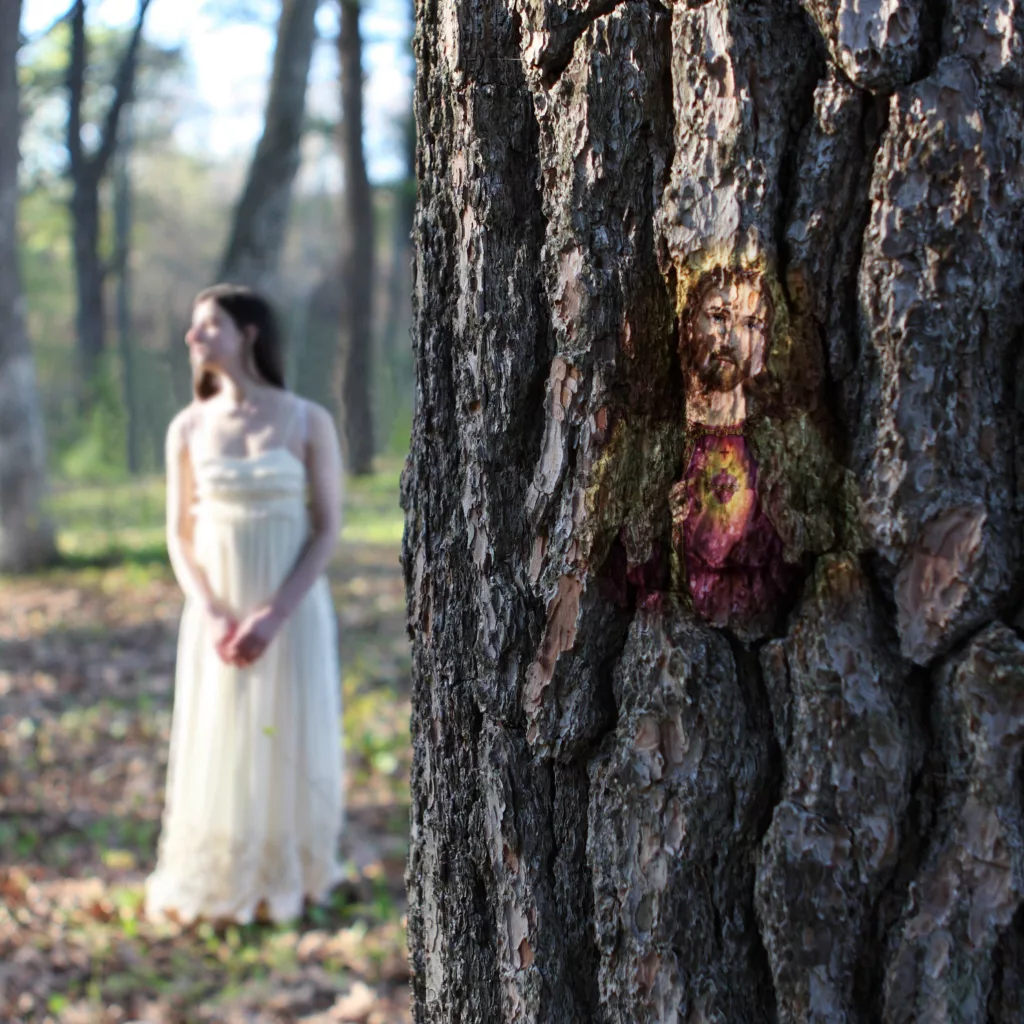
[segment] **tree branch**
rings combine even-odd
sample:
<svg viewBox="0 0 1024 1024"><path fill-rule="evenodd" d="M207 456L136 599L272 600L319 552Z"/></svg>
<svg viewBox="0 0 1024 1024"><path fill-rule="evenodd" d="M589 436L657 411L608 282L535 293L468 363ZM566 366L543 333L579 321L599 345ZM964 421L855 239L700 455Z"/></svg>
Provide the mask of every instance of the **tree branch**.
<svg viewBox="0 0 1024 1024"><path fill-rule="evenodd" d="M140 0L138 12L135 25L114 79L115 92L110 104L105 121L100 145L91 163L98 177L102 176L116 148L119 119L125 105L129 100L134 86L138 49L140 44L145 16L151 0Z"/></svg>
<svg viewBox="0 0 1024 1024"><path fill-rule="evenodd" d="M77 178L82 165L83 157L81 135L81 111L83 99L86 62L85 0L75 0L70 15L72 38L66 83L69 95L69 103L67 127L67 145L72 176Z"/></svg>

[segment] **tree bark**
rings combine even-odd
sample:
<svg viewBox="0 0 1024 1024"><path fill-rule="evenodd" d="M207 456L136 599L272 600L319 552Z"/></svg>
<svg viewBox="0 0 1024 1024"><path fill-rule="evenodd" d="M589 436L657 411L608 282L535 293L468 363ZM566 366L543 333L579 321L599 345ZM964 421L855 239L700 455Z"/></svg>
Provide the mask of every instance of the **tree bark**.
<svg viewBox="0 0 1024 1024"><path fill-rule="evenodd" d="M5 139L0 151L0 571L27 571L53 560L56 554L53 528L43 511L42 503L46 487L46 451L43 423L25 317L25 302L19 273L17 217L20 114L17 70L21 1L15 0L0 7L0 138Z"/></svg>
<svg viewBox="0 0 1024 1024"><path fill-rule="evenodd" d="M363 150L363 82L359 0L340 0L340 29L338 38L342 109L341 142L346 228L341 251L341 282L342 302L338 390L342 416L342 439L348 472L358 475L370 473L375 449L373 411L373 300L375 256L373 202Z"/></svg>
<svg viewBox="0 0 1024 1024"><path fill-rule="evenodd" d="M277 267L285 239L293 183L301 162L301 141L304 128L306 89L316 36L315 15L319 0L287 0L282 5L277 31L277 44L264 118L264 131L254 153L241 199L235 209L228 241L219 269L219 280L247 285L273 294Z"/></svg>
<svg viewBox="0 0 1024 1024"><path fill-rule="evenodd" d="M1020 535L1022 510L1020 302L1024 272L1024 23L982 0L953 5L713 0L703 3L422 0L417 6L417 179L414 337L416 404L411 454L403 481L406 577L413 651L413 790L409 930L416 1021L663 1022L1017 1021L1024 957L1021 771L1024 658ZM673 496L703 451L736 434L754 462L746 487L776 547L748 554L776 567L780 597L750 619L718 617L699 585L689 506L677 515ZM747 283L772 315L743 321L768 336L767 368L746 389L750 418L718 431L695 417L691 340L707 281ZM763 579L730 606L756 601Z"/></svg>
<svg viewBox="0 0 1024 1024"><path fill-rule="evenodd" d="M68 103L67 143L72 191L69 205L72 219L77 301L76 323L80 385L80 408L87 409L92 403L92 384L100 367L100 360L105 348L106 328L104 293L107 269L100 255L101 212L100 189L116 150L121 113L132 96L144 20L151 0L139 0L136 20L112 84L113 91L101 128L99 145L92 153L87 152L82 139L82 112L88 63L84 0L76 0L70 12L71 42L67 75Z"/></svg>

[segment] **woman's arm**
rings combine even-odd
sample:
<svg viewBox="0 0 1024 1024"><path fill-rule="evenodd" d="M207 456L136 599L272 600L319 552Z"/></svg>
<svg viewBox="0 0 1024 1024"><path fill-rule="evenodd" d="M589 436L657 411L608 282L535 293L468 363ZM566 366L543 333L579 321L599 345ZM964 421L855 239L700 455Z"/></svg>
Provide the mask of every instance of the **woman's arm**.
<svg viewBox="0 0 1024 1024"><path fill-rule="evenodd" d="M226 652L239 666L250 664L260 657L274 636L327 567L335 549L340 528L343 499L343 477L340 450L336 431L330 415L321 407L308 403L308 434L305 458L310 485L311 536L292 570L268 604L254 612L242 622Z"/></svg>
<svg viewBox="0 0 1024 1024"><path fill-rule="evenodd" d="M269 604L282 622L291 614L328 565L335 550L342 522L343 476L339 443L333 421L326 410L310 402L308 406L308 435L305 455L310 487L311 536L295 566Z"/></svg>
<svg viewBox="0 0 1024 1024"><path fill-rule="evenodd" d="M165 447L167 483L166 492L166 537L169 557L174 574L186 596L208 610L214 608L217 603L204 572L196 562L193 551L193 520L192 507L195 495L194 480L189 453L188 439L191 411L187 408L177 415L168 428Z"/></svg>

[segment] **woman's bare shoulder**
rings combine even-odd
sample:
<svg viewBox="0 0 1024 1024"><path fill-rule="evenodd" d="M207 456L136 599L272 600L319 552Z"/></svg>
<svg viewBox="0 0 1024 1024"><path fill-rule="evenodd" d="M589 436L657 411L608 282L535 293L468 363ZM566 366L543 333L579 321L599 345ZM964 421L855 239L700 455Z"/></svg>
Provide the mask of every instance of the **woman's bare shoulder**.
<svg viewBox="0 0 1024 1024"><path fill-rule="evenodd" d="M296 395L295 396L302 414L305 418L307 427L307 437L322 437L326 431L333 432L335 428L333 416L328 409L311 399Z"/></svg>
<svg viewBox="0 0 1024 1024"><path fill-rule="evenodd" d="M177 413L169 424L166 436L166 445L168 452L179 452L187 448L192 434L198 424L199 412L198 402L192 402Z"/></svg>

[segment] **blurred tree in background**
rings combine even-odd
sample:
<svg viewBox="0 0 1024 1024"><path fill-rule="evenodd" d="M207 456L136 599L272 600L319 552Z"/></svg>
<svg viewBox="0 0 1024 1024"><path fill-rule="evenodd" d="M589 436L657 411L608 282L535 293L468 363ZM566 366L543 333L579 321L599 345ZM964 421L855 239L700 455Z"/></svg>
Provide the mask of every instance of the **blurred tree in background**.
<svg viewBox="0 0 1024 1024"><path fill-rule="evenodd" d="M359 71L346 80L370 115L359 126L363 183L352 192L342 144L340 1L293 0L287 4L210 0L204 9L220 24L283 40L267 67L264 99L238 98L248 118L258 109L264 125L248 153L221 140L200 86L194 52L157 31L138 31L145 4L124 24L103 21L103 4L69 0L67 11L28 38L17 57L24 119L19 181L19 259L51 474L57 494L78 481L111 482L136 474L162 473L163 437L170 418L192 395L182 333L195 292L218 278L249 280L270 292L279 306L289 343L288 372L291 387L331 408L344 434L340 379L353 298L362 300L362 372L352 406L361 405L368 451L403 453L408 443L411 406L409 223L415 192L407 149L412 139L411 96L380 114L380 96L366 96L364 77L383 46L410 55L411 11L395 0L369 0L356 13L361 24ZM76 275L75 160L79 175L91 175L90 245L95 244L90 280L101 282L98 301L93 288L84 348ZM343 247L350 241L349 267L379 268L375 279L354 289L343 271ZM405 89L409 70L395 65L389 90ZM126 87L128 56L134 46L134 83ZM70 131L77 117L79 153ZM361 468L350 455L349 470Z"/></svg>
<svg viewBox="0 0 1024 1024"><path fill-rule="evenodd" d="M264 129L250 165L244 191L235 209L226 250L217 276L221 280L245 284L270 294L276 293L276 271L286 232L293 185L301 160L300 149L305 117L307 84L316 36L315 16L319 0L283 0L277 31L277 42L264 116Z"/></svg>
<svg viewBox="0 0 1024 1024"><path fill-rule="evenodd" d="M342 412L342 441L349 472L359 475L371 472L375 446L371 387L373 352L374 227L373 206L363 146L363 74L359 0L340 0L340 28L338 36L342 119L340 136L346 219L341 251L341 329L338 389Z"/></svg>
<svg viewBox="0 0 1024 1024"><path fill-rule="evenodd" d="M19 94L16 64L19 45L20 0L0 5L0 145L0 570L29 570L50 560L54 553L53 529L42 514L42 500L45 487L45 443L35 381L35 371L24 318L24 299L17 262L17 184L20 123Z"/></svg>
<svg viewBox="0 0 1024 1024"><path fill-rule="evenodd" d="M71 180L70 211L72 220L77 296L77 356L80 412L89 413L105 344L104 287L109 268L101 257L101 214L100 189L108 175L117 147L122 114L134 88L139 47L145 18L151 0L140 0L136 19L109 87L110 97L98 119L89 124L96 144L89 146L85 138L85 92L90 65L85 22L86 0L76 0L70 12L71 33L67 67L67 169Z"/></svg>

